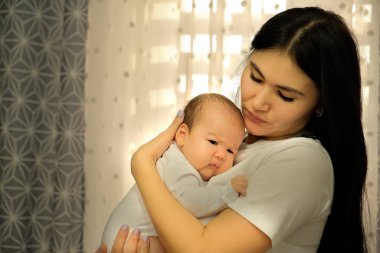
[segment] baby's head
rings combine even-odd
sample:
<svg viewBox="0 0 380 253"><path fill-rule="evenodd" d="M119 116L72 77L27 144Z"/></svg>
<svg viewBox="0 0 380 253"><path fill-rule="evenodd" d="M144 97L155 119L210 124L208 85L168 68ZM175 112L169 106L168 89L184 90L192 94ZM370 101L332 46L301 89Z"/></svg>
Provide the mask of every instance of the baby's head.
<svg viewBox="0 0 380 253"><path fill-rule="evenodd" d="M185 108L185 114L184 121L176 132L176 142L184 155L190 163L199 173L204 180L208 180L213 176L221 173L232 167L233 161L240 145L244 137L244 122L239 108L231 101L222 95L214 93L208 93L199 95L191 100L189 102Z"/></svg>

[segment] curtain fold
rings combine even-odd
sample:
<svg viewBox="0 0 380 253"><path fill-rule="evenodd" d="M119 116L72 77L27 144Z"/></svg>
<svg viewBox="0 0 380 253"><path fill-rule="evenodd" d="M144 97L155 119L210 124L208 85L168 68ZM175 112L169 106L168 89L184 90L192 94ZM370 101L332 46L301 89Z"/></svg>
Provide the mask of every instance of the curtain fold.
<svg viewBox="0 0 380 253"><path fill-rule="evenodd" d="M84 105L84 81L85 43L87 27L87 0L32 1L22 0L17 1L3 0L0 4L0 218L0 252L82 252L84 200Z"/></svg>

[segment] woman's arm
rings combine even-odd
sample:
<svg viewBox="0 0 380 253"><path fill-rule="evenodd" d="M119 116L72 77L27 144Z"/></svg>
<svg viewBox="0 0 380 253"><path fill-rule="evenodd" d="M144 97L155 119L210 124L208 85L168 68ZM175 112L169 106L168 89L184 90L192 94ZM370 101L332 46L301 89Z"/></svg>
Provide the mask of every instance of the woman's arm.
<svg viewBox="0 0 380 253"><path fill-rule="evenodd" d="M162 244L168 253L204 252L210 253L215 252L221 253L226 252L231 252L240 253L247 252L251 253L258 252L263 252L271 247L271 241L264 233L237 213L229 209L225 210L206 226L204 226L187 210L179 204L169 191L158 174L155 164L158 159L170 144L178 127L182 121L183 117L176 117L170 127L154 139L138 149L132 158L131 164L132 172L153 222L158 233Z"/></svg>

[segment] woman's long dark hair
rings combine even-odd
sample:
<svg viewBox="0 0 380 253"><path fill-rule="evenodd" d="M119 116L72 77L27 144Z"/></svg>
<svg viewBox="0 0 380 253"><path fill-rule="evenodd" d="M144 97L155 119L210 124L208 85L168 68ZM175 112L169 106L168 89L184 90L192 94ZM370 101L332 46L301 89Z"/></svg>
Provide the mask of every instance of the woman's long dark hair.
<svg viewBox="0 0 380 253"><path fill-rule="evenodd" d="M314 81L320 93L320 102L319 106L322 112L322 116L313 115L307 127L319 139L330 155L334 169L335 183L332 209L325 228L318 251L320 253L342 252L349 253L367 252L363 221L363 205L364 187L367 170L367 159L365 142L361 118L362 111L361 96L361 81L359 61L356 40L342 18L336 14L316 7L290 9L276 15L266 22L254 38L251 44L252 49L257 50L277 49L284 50L305 73Z"/></svg>

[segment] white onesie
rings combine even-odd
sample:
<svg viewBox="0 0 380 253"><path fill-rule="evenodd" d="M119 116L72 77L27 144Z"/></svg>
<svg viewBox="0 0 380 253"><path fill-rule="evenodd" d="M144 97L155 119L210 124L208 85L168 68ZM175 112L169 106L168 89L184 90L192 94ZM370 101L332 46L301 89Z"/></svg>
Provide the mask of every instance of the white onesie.
<svg viewBox="0 0 380 253"><path fill-rule="evenodd" d="M227 207L227 204L232 202L238 198L238 193L233 190L231 183L232 178L224 177L225 181L213 186L209 186L207 182L203 181L199 174L186 159L174 142L157 162L157 168L161 177L171 192L181 204L193 213L196 217L201 218L215 214ZM135 184L114 210L108 220L105 228L103 232L102 240L109 248L113 243L118 231L123 224L129 225L130 229L139 228L142 235L157 236L157 235L136 184Z"/></svg>

